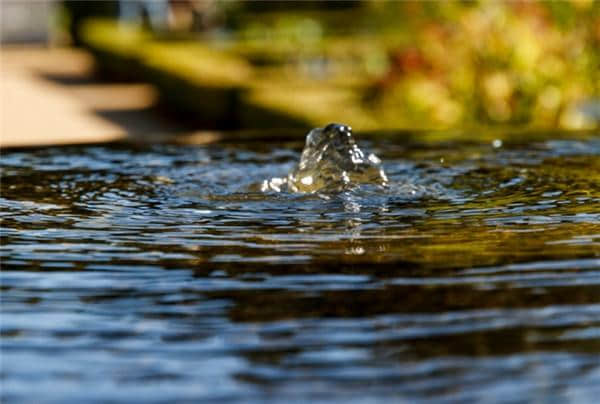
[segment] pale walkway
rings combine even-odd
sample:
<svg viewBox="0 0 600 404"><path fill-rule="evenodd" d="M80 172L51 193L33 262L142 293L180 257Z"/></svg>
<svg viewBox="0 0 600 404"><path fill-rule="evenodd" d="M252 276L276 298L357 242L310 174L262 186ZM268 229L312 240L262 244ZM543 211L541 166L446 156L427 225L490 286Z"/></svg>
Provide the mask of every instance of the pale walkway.
<svg viewBox="0 0 600 404"><path fill-rule="evenodd" d="M0 148L13 147L76 144L111 142L128 139L146 141L161 139L186 131L180 125L155 115L150 108L157 98L152 86L144 84L107 84L95 82L91 79L92 57L83 51L68 49L27 48L1 48L0 55Z"/></svg>

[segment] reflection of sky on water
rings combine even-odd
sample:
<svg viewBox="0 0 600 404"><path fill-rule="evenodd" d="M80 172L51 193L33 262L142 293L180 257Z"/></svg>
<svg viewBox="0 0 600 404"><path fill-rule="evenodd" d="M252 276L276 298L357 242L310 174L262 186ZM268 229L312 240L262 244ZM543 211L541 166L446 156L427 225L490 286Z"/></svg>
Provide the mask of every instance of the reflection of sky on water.
<svg viewBox="0 0 600 404"><path fill-rule="evenodd" d="M457 145L372 146L383 161L392 186L385 190L366 186L333 197L257 192L262 179L284 175L294 166L298 152L278 145L228 145L204 148L164 146L137 149L98 147L53 149L2 153L1 238L3 401L120 401L131 402L196 401L352 402L389 400L459 402L517 398L526 401L591 403L600 383L599 294L600 194L594 184L600 150L597 141L564 140L523 145Z"/></svg>

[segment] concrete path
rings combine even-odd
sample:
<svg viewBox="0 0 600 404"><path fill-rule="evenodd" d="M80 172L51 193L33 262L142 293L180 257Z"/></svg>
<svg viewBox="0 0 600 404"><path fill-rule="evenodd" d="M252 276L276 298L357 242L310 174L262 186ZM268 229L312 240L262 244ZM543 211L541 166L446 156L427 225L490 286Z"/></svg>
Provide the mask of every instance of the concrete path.
<svg viewBox="0 0 600 404"><path fill-rule="evenodd" d="M1 48L0 53L0 148L111 142L123 140L146 141L161 139L190 131L173 120L162 118L152 107L157 97L155 90L148 84L108 84L95 81L92 74L93 61L90 55L81 50L18 47L14 48Z"/></svg>

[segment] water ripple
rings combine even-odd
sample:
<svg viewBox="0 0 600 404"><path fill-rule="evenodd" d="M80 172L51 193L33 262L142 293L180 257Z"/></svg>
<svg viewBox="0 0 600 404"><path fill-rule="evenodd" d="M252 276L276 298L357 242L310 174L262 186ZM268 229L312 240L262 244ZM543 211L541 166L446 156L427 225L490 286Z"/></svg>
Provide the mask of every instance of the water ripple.
<svg viewBox="0 0 600 404"><path fill-rule="evenodd" d="M600 144L597 139L579 140L570 135L563 140L503 142L496 147L489 144L368 144L381 158L390 183L387 189L365 186L328 196L259 192L262 179L284 175L295 166L302 144L225 144L207 147L155 146L131 148L119 146L53 148L2 153L0 211L2 402L69 402L375 402L593 402L600 393L600 181Z"/></svg>

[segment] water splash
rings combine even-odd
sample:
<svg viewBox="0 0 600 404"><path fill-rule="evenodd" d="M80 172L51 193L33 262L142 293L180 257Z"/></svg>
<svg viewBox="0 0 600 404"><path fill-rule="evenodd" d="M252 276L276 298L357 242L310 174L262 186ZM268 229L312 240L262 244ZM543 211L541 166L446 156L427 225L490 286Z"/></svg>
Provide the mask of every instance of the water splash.
<svg viewBox="0 0 600 404"><path fill-rule="evenodd" d="M372 153L365 157L365 153L359 148L352 135L352 128L346 125L332 123L323 128L315 128L308 133L300 161L297 167L290 172L286 178L275 177L264 181L261 188L264 191L274 191L279 192L286 190L293 192L310 193L320 192L334 193L353 188L361 184L367 184L383 186L388 185L388 179L382 167L380 159Z"/></svg>

